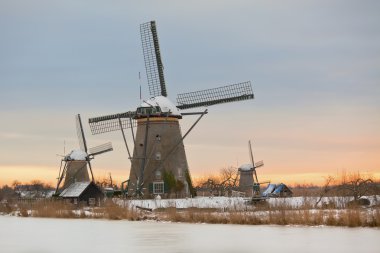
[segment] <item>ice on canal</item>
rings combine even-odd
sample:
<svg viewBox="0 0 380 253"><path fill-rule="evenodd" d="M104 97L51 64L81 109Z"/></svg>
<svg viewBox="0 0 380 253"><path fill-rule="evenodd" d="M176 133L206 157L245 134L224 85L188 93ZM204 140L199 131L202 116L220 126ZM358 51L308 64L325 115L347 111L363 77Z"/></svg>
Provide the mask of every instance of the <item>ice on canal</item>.
<svg viewBox="0 0 380 253"><path fill-rule="evenodd" d="M167 223L151 221L139 222L84 219L60 219L28 218L0 216L0 252L36 252L40 253L49 252L90 252L94 253L115 252L216 252L284 252L342 252L346 253L353 252L380 252L380 230L375 228L310 227L280 226L222 225L171 223Z"/></svg>

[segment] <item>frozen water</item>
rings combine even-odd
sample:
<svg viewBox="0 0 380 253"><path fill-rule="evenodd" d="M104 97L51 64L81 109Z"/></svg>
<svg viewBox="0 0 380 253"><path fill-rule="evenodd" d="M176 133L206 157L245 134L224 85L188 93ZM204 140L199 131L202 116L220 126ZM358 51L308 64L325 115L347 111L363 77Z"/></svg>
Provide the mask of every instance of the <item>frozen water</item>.
<svg viewBox="0 0 380 253"><path fill-rule="evenodd" d="M0 251L9 253L16 252L91 252L95 253L114 252L214 252L222 253L227 252L258 252L262 253L269 252L307 252L311 253L318 252L342 252L347 253L354 252L367 253L380 252L380 230L372 228L309 227L279 226L218 225L151 222L112 221L104 220L76 219L57 219L27 218L0 216Z"/></svg>

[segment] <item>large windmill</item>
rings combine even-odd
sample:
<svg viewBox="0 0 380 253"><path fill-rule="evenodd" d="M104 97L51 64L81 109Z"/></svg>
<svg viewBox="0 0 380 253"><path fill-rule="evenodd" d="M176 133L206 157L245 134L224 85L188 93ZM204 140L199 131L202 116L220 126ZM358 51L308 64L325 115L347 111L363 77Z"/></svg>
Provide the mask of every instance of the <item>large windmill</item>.
<svg viewBox="0 0 380 253"><path fill-rule="evenodd" d="M258 180L256 169L260 167L264 166L263 160L255 163L252 150L251 141L249 140L248 144L249 154L251 162L251 164L245 164L240 166L238 170L240 174L239 185L240 190L244 192L245 192L248 197L260 197L260 184Z"/></svg>
<svg viewBox="0 0 380 253"><path fill-rule="evenodd" d="M140 25L140 30L149 91L151 98L145 101L135 110L122 113L88 119L93 134L98 134L113 131L121 130L131 162L128 191L129 196L151 197L158 193L169 197L173 195L185 197L194 194L183 142L184 139L199 121L207 113L207 109L201 112L183 112L183 110L242 100L253 99L254 95L250 81L216 88L180 94L177 95L177 106L169 100L165 82L155 20ZM184 115L200 115L187 132L182 136L179 121ZM133 155L131 157L123 129L131 129L134 145ZM135 136L133 127L137 127Z"/></svg>
<svg viewBox="0 0 380 253"><path fill-rule="evenodd" d="M64 156L61 162L56 190L56 194L76 182L85 182L94 181L93 173L90 161L97 155L114 150L111 143L107 143L91 148L88 150L80 115L78 114L76 117L76 125L78 138L80 149L73 150L68 154ZM91 174L91 181L90 179L88 171L88 167ZM63 185L60 189L60 185L64 179Z"/></svg>

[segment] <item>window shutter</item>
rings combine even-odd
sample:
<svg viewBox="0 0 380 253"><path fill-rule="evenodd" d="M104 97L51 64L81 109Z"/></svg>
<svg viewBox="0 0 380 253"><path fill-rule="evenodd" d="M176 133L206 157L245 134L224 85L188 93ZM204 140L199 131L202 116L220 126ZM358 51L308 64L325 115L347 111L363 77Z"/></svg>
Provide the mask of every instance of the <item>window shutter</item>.
<svg viewBox="0 0 380 253"><path fill-rule="evenodd" d="M153 183L149 183L149 193L151 193L152 195L153 191Z"/></svg>

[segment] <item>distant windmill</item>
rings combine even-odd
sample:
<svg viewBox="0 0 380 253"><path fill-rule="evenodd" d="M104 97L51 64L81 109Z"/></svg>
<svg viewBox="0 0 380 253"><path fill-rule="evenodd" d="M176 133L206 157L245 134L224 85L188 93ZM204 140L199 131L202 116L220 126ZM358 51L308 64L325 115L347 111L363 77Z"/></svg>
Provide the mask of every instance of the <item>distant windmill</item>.
<svg viewBox="0 0 380 253"><path fill-rule="evenodd" d="M95 156L103 153L108 152L113 150L111 143L107 143L91 148L87 151L87 145L80 116L79 113L76 117L76 122L77 132L80 149L74 150L62 158L61 162L56 190L56 195L60 190L60 186L64 178L62 190L66 188L73 183L78 182L89 182L90 179L87 167L88 164L91 174L91 181L94 181L94 178L90 160L94 159Z"/></svg>
<svg viewBox="0 0 380 253"><path fill-rule="evenodd" d="M183 113L182 110L255 98L249 81L232 85L211 89L180 94L177 97L177 105L173 104L167 97L167 91L164 76L155 21L151 21L140 25L141 38L149 90L151 98L145 101L133 111L88 119L93 134L99 134L107 132L121 130L131 163L128 190L129 196L140 196L151 197L156 194L164 194L175 191L176 196L189 196L194 194L183 142L185 138L199 121L208 111ZM179 121L184 115L200 115L186 133L182 136ZM131 128L134 145L133 156L130 155L124 132L127 128ZM137 126L136 137L132 129ZM165 196L170 197L170 193Z"/></svg>
<svg viewBox="0 0 380 253"><path fill-rule="evenodd" d="M251 141L249 140L248 144L249 154L251 162L251 164L245 164L240 166L238 170L240 174L239 186L240 190L244 192L250 197L259 197L260 195L260 184L258 180L256 169L263 166L264 165L263 161L260 161L256 163L254 163L254 159L252 150Z"/></svg>

